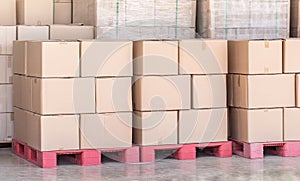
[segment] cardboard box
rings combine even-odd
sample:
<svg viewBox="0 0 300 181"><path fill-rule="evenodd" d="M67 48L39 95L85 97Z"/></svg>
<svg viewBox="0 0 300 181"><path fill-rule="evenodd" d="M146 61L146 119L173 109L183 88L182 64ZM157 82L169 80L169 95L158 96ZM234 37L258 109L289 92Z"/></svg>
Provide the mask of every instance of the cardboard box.
<svg viewBox="0 0 300 181"><path fill-rule="evenodd" d="M35 114L29 113L26 121L28 125L27 130L22 130L27 132L28 135L27 140L27 145L37 150L45 152L45 151L64 150L79 150L79 115L67 115L47 116L43 116Z"/></svg>
<svg viewBox="0 0 300 181"><path fill-rule="evenodd" d="M120 77L116 78L100 78L96 79L96 107L97 113L104 113L121 112L132 111L132 90L131 77Z"/></svg>
<svg viewBox="0 0 300 181"><path fill-rule="evenodd" d="M19 142L28 143L28 126L29 126L27 121L29 112L23 110L18 108L14 107L14 124L13 131L14 133L13 138Z"/></svg>
<svg viewBox="0 0 300 181"><path fill-rule="evenodd" d="M18 75L14 75L13 80L13 103L14 107L16 107L27 110L32 110L32 78Z"/></svg>
<svg viewBox="0 0 300 181"><path fill-rule="evenodd" d="M286 107L295 107L295 74L281 74L279 75L230 75L228 76L231 86L229 89L229 105L234 107L247 108L263 108Z"/></svg>
<svg viewBox="0 0 300 181"><path fill-rule="evenodd" d="M210 40L194 39L192 40L183 40L179 41L179 68L180 74L228 74L228 65L227 44L227 40Z"/></svg>
<svg viewBox="0 0 300 181"><path fill-rule="evenodd" d="M13 54L13 41L16 40L16 26L0 26L0 54L3 55L9 55Z"/></svg>
<svg viewBox="0 0 300 181"><path fill-rule="evenodd" d="M32 112L44 115L65 114L95 113L95 79L91 78L82 78L60 79L44 79L34 78L32 81Z"/></svg>
<svg viewBox="0 0 300 181"><path fill-rule="evenodd" d="M287 39L283 41L283 54L284 52L283 59L283 72L286 73L296 73L300 72L300 63L298 60L299 55L300 57L300 53L298 49L298 48L300 45L300 39Z"/></svg>
<svg viewBox="0 0 300 181"><path fill-rule="evenodd" d="M94 39L94 27L92 26L86 26L68 25L50 25L50 40L69 40L88 39Z"/></svg>
<svg viewBox="0 0 300 181"><path fill-rule="evenodd" d="M0 25L6 25L4 26L11 25L16 25L16 0L3 0L1 1L0 12Z"/></svg>
<svg viewBox="0 0 300 181"><path fill-rule="evenodd" d="M298 108L285 108L284 110L283 127L284 141L300 141L300 133L298 127L299 129L300 123L300 109Z"/></svg>
<svg viewBox="0 0 300 181"><path fill-rule="evenodd" d="M133 46L132 42L128 41L91 41L93 40L87 41L86 40L81 42L81 77L105 77L110 76L108 77L115 76L133 76Z"/></svg>
<svg viewBox="0 0 300 181"><path fill-rule="evenodd" d="M160 145L177 144L178 142L177 135L177 121L178 117L177 115L177 111L160 111L158 112L134 112L133 119L133 143L139 145L145 146L152 145Z"/></svg>
<svg viewBox="0 0 300 181"><path fill-rule="evenodd" d="M269 41L257 40L250 41L247 40L243 41L228 41L229 63L229 73L248 74L278 74L282 73L282 40L273 40Z"/></svg>
<svg viewBox="0 0 300 181"><path fill-rule="evenodd" d="M60 77L79 77L79 42L53 42L31 41L27 43L28 52L27 67L27 75L31 76L47 78Z"/></svg>
<svg viewBox="0 0 300 181"><path fill-rule="evenodd" d="M15 74L26 75L27 73L27 41L14 41L13 44L13 70Z"/></svg>
<svg viewBox="0 0 300 181"><path fill-rule="evenodd" d="M72 22L72 3L70 2L65 2L61 3L59 2L55 2L54 7L54 24L71 24Z"/></svg>
<svg viewBox="0 0 300 181"><path fill-rule="evenodd" d="M226 75L193 75L192 78L192 108L196 109L201 108L199 109L206 108L223 108L227 107L227 86L226 79L227 79Z"/></svg>
<svg viewBox="0 0 300 181"><path fill-rule="evenodd" d="M0 113L9 113L13 112L13 85L11 84L0 84Z"/></svg>
<svg viewBox="0 0 300 181"><path fill-rule="evenodd" d="M157 111L174 110L191 109L191 76L142 76L140 77L135 77L133 84L133 104L134 110L143 111Z"/></svg>
<svg viewBox="0 0 300 181"><path fill-rule="evenodd" d="M126 112L122 113L97 114L87 114L81 115L80 128L80 149L89 149L110 148L115 148L132 147L132 113Z"/></svg>
<svg viewBox="0 0 300 181"><path fill-rule="evenodd" d="M262 142L283 142L283 109L279 108L280 109L257 109L253 110L234 108L230 108L229 119L231 126L231 131L232 129L231 135L232 139L233 139L249 143Z"/></svg>
<svg viewBox="0 0 300 181"><path fill-rule="evenodd" d="M179 144L205 143L218 142L223 142L228 140L227 107L222 109L213 109L197 110L193 110L179 111L179 120L178 125L179 135Z"/></svg>
<svg viewBox="0 0 300 181"><path fill-rule="evenodd" d="M38 0L16 0L17 6L17 24L22 25L46 25L53 24L53 0L42 0L44 1Z"/></svg>
<svg viewBox="0 0 300 181"><path fill-rule="evenodd" d="M35 40L44 41L49 40L49 26L28 26L20 25L18 26L17 27L17 40L22 40L20 41L27 40Z"/></svg>
<svg viewBox="0 0 300 181"><path fill-rule="evenodd" d="M13 133L13 114L9 113L1 113L0 116L0 143L10 142L12 141Z"/></svg>
<svg viewBox="0 0 300 181"><path fill-rule="evenodd" d="M12 83L13 69L13 65L12 56L10 56L0 55L0 84L5 84Z"/></svg>
<svg viewBox="0 0 300 181"><path fill-rule="evenodd" d="M178 75L178 41L135 41L134 44L134 50L133 54L134 62L134 74L137 75Z"/></svg>

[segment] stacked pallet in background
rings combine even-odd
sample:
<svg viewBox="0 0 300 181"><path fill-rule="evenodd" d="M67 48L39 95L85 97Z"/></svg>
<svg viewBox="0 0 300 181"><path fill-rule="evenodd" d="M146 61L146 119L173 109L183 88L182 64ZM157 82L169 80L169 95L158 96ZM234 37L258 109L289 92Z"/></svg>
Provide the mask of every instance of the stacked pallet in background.
<svg viewBox="0 0 300 181"><path fill-rule="evenodd" d="M53 15L54 13L54 24L71 24L72 22L72 0L56 0L52 1L54 2Z"/></svg>
<svg viewBox="0 0 300 181"><path fill-rule="evenodd" d="M86 25L92 25L96 27L96 38L133 39L133 40L152 39L164 39L187 38L193 38L195 34L196 4L196 0L182 0L176 1L172 0L158 1L147 0L143 1L137 0L125 1L113 0L73 0L73 23L83 23Z"/></svg>
<svg viewBox="0 0 300 181"><path fill-rule="evenodd" d="M198 1L197 27L197 31L200 36L205 38L228 39L269 39L288 38L289 34L290 0L214 0L204 0L202 1Z"/></svg>
<svg viewBox="0 0 300 181"><path fill-rule="evenodd" d="M291 71L286 71L294 68L293 64L297 62L292 59L289 63L283 66L282 55L282 40L276 40L272 41L229 41L229 95L230 117L231 133L231 137L238 142L246 143L243 149L239 150L234 148L235 152L249 158L260 158L264 155L262 145L274 142L278 142L289 141L289 138L285 137L284 134L289 134L289 128L285 123L284 116L287 116L285 111L290 110L289 107L295 107L295 74ZM248 149L245 146L254 147ZM289 52L290 57L294 57ZM262 144L257 146L257 142Z"/></svg>
<svg viewBox="0 0 300 181"><path fill-rule="evenodd" d="M13 134L13 108L12 104L13 100L13 96L12 91L13 87L12 83L13 69L12 63L13 64L12 56L13 52L13 46L12 44L15 39L16 41L16 2L13 0L5 0L1 1L0 14L0 74L0 143L12 142L11 141Z"/></svg>
<svg viewBox="0 0 300 181"><path fill-rule="evenodd" d="M300 23L300 19L299 17L300 13L299 4L300 6L300 1L298 0L291 0L291 5L290 22L290 36L293 37L299 37L300 35L300 26L299 28Z"/></svg>

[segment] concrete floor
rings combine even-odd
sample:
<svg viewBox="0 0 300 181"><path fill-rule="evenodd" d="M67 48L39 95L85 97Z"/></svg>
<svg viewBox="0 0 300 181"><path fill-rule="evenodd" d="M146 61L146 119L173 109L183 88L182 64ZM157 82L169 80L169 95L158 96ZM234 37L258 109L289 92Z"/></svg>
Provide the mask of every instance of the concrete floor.
<svg viewBox="0 0 300 181"><path fill-rule="evenodd" d="M114 162L105 162L102 166L84 167L73 165L62 161L57 169L41 169L32 164L27 162L11 153L10 149L0 149L0 176L1 180L20 180L24 181L41 180L45 181L58 180L124 180L168 180L172 181L191 180L262 180L270 180L274 181L279 180L289 181L296 180L300 180L300 158L284 158L276 156L267 156L263 159L257 160L250 160L235 156L223 159L208 156L200 157L195 161L179 161L172 159L159 160L155 163L139 164L125 164Z"/></svg>

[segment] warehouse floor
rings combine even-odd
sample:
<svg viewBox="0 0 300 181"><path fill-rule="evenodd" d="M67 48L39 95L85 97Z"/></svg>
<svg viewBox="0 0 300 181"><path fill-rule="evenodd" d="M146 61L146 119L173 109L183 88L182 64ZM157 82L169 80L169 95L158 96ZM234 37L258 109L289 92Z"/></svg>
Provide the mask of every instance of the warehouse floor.
<svg viewBox="0 0 300 181"><path fill-rule="evenodd" d="M155 163L139 164L123 164L115 162L107 161L101 166L87 167L76 166L59 159L60 164L57 169L43 169L39 168L34 165L23 160L11 153L10 149L0 149L0 177L6 180L46 180L105 180L290 180L299 180L300 176L300 158L284 158L276 156L267 156L263 159L257 160L250 160L235 156L231 158L220 159L220 158L205 156L200 157L195 161L179 161L172 159L167 159L161 160Z"/></svg>

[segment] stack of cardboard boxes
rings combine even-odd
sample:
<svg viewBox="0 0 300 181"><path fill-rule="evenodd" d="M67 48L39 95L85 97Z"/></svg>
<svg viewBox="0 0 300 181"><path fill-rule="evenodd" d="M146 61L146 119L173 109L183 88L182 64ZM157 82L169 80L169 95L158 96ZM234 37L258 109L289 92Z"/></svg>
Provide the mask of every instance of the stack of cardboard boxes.
<svg viewBox="0 0 300 181"><path fill-rule="evenodd" d="M15 42L15 48L20 55L15 58L15 71L19 73L14 75L14 99L15 124L14 128L15 132L14 139L24 143L33 148L40 151L69 150L101 148L130 147L132 138L131 78L132 74L132 44L131 42L90 42L28 41ZM129 68L125 69L120 69L126 64Z"/></svg>
<svg viewBox="0 0 300 181"><path fill-rule="evenodd" d="M191 76L191 93L192 91L191 100L191 109L179 111L179 120L178 124L179 130L179 144L196 143L223 142L228 141L227 107L227 83L226 78L228 71L227 48L227 40L198 40L183 40L179 42L179 74Z"/></svg>
<svg viewBox="0 0 300 181"><path fill-rule="evenodd" d="M134 143L142 146L155 145L188 144L193 143L222 142L228 140L227 135L228 128L227 123L226 82L227 66L227 41L219 40L184 40L180 41L138 41L134 42L134 86L133 84L134 116L133 124L134 130Z"/></svg>
<svg viewBox="0 0 300 181"><path fill-rule="evenodd" d="M12 83L13 69L13 62L12 58L13 50L13 46L12 44L15 39L16 41L16 2L13 0L5 0L1 1L0 14L0 142L11 142L13 134L13 105L12 107L13 97L12 91L13 87Z"/></svg>
<svg viewBox="0 0 300 181"><path fill-rule="evenodd" d="M286 49L293 50L289 52L285 51L292 59L285 58L285 62L283 67L283 49L282 40L266 41L258 41L230 41L229 44L229 74L229 98L231 131L231 137L236 140L248 143L263 142L277 142L290 140L283 134L289 134L291 126L285 118L290 119L298 119L295 117L291 118L287 113L290 112L292 114L297 112L292 109L288 107L295 107L295 73L291 71L294 67L293 64L298 62L293 59L293 51L294 45L288 46L289 42L285 44Z"/></svg>

